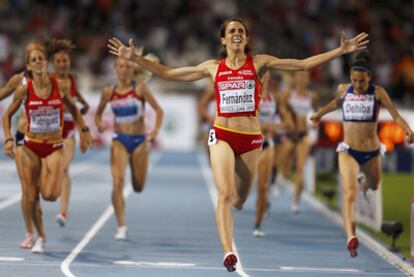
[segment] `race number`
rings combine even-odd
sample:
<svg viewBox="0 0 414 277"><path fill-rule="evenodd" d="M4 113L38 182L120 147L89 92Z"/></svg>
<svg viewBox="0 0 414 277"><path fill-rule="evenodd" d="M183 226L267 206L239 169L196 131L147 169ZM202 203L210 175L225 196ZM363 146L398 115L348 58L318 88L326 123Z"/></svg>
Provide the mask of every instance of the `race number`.
<svg viewBox="0 0 414 277"><path fill-rule="evenodd" d="M217 143L217 139L216 136L215 131L214 129L210 129L208 139L208 145L210 145L208 146L213 145Z"/></svg>

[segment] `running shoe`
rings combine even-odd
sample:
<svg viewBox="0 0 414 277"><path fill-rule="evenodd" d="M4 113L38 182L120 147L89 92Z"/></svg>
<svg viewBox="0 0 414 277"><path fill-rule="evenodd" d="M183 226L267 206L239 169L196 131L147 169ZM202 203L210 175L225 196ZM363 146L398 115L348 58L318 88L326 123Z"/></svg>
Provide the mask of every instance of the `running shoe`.
<svg viewBox="0 0 414 277"><path fill-rule="evenodd" d="M126 240L127 238L127 228L126 226L122 226L117 228L117 232L114 237L117 240Z"/></svg>
<svg viewBox="0 0 414 277"><path fill-rule="evenodd" d="M357 237L356 236L352 236L348 241L347 243L347 247L351 257L356 257L358 255L357 251L358 245L359 247L359 242Z"/></svg>
<svg viewBox="0 0 414 277"><path fill-rule="evenodd" d="M300 210L299 204L295 203L292 203L291 207L291 211L293 214L297 214L301 211Z"/></svg>
<svg viewBox="0 0 414 277"><path fill-rule="evenodd" d="M66 221L66 217L65 215L60 213L60 214L57 215L56 220L56 221L60 227L65 227Z"/></svg>
<svg viewBox="0 0 414 277"><path fill-rule="evenodd" d="M236 269L236 265L238 260L236 254L233 252L228 252L224 257L223 264L229 272L234 272Z"/></svg>
<svg viewBox="0 0 414 277"><path fill-rule="evenodd" d="M39 237L34 244L31 251L33 252L31 253L43 253L44 251L44 245L46 241L46 240L40 237Z"/></svg>
<svg viewBox="0 0 414 277"><path fill-rule="evenodd" d="M265 232L263 231L262 230L260 227L256 227L253 232L253 236L256 237L261 237L265 236Z"/></svg>
<svg viewBox="0 0 414 277"><path fill-rule="evenodd" d="M30 233L26 233L26 236L24 240L19 243L21 244L19 244L21 248L26 249L31 249L33 246L35 240L35 236L34 235Z"/></svg>

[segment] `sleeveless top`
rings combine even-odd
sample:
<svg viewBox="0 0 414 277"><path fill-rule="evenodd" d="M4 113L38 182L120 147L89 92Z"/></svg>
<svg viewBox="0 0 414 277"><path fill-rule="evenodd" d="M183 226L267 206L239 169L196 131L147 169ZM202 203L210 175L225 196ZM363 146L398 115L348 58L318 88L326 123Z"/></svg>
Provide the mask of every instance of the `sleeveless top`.
<svg viewBox="0 0 414 277"><path fill-rule="evenodd" d="M267 97L261 99L259 107L259 120L261 123L280 124L280 117L276 102L274 97L273 94L269 93Z"/></svg>
<svg viewBox="0 0 414 277"><path fill-rule="evenodd" d="M306 95L307 96L300 95L295 91L293 91L289 97L288 102L290 106L294 112L296 116L307 116L313 111L312 98L310 94Z"/></svg>
<svg viewBox="0 0 414 277"><path fill-rule="evenodd" d="M226 65L226 59L222 59L219 63L217 72L215 78L215 86L217 111L216 109L217 116L227 117L248 116L258 116L258 108L261 96L262 83L261 82L254 67L252 55L247 55L245 63L240 68L233 70Z"/></svg>
<svg viewBox="0 0 414 277"><path fill-rule="evenodd" d="M116 92L116 86L114 86L112 94L110 98L111 107L115 117L115 122L122 124L135 122L144 116L145 100L137 95L135 88L135 81L131 90L124 94L120 94Z"/></svg>

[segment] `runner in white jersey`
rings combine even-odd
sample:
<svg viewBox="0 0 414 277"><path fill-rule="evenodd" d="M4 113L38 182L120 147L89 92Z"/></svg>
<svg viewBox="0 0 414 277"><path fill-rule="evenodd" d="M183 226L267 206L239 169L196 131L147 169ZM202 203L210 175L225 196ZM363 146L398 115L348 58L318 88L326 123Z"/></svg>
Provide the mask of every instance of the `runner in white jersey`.
<svg viewBox="0 0 414 277"><path fill-rule="evenodd" d="M293 154L295 155L295 168L296 172L295 181L295 186L291 208L291 211L295 214L299 212L300 208L299 204L300 200L300 196L303 188L304 166L310 152L310 148L308 124L308 117L313 111L317 109L317 102L318 98L316 93L308 89L309 81L309 72L299 71L294 74L294 89L286 94L286 101L290 108L295 123L293 131L287 132L282 156L284 161L283 166L282 173L285 178L288 178L290 174L292 158Z"/></svg>

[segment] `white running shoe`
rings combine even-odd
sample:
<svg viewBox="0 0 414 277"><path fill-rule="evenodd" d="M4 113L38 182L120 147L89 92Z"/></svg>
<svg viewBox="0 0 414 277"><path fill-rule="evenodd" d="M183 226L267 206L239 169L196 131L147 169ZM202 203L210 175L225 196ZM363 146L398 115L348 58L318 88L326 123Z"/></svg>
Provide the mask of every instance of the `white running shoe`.
<svg viewBox="0 0 414 277"><path fill-rule="evenodd" d="M44 251L44 245L46 241L44 238L39 237L36 241L32 248L32 253L43 253Z"/></svg>
<svg viewBox="0 0 414 277"><path fill-rule="evenodd" d="M127 238L127 226L123 225L125 226L122 226L117 228L117 232L114 237L117 240L126 240Z"/></svg>
<svg viewBox="0 0 414 277"><path fill-rule="evenodd" d="M66 221L66 216L60 213L60 214L57 215L56 220L56 221L60 227L65 227Z"/></svg>
<svg viewBox="0 0 414 277"><path fill-rule="evenodd" d="M265 236L265 231L264 233L260 227L256 227L253 232L253 236L256 237L261 237Z"/></svg>
<svg viewBox="0 0 414 277"><path fill-rule="evenodd" d="M301 211L300 210L299 204L295 203L292 203L291 207L291 211L293 214L297 214Z"/></svg>
<svg viewBox="0 0 414 277"><path fill-rule="evenodd" d="M24 240L19 243L20 247L24 249L30 249L32 248L35 241L35 237L34 234L28 233L26 233L26 236Z"/></svg>

